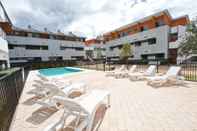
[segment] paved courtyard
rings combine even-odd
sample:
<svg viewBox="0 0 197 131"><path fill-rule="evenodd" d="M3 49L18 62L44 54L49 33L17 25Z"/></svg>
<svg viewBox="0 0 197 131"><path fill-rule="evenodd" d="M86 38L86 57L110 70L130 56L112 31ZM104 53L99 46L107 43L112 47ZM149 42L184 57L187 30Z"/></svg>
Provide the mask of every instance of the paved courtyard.
<svg viewBox="0 0 197 131"><path fill-rule="evenodd" d="M111 97L111 108L109 108L107 112L103 122L99 130L102 131L197 131L197 83L190 82L186 82L185 86L166 87L158 88L154 88L147 86L145 81L136 82L132 82L127 79L115 79L111 77L105 77L105 72L89 71L90 72L85 72L78 75L68 76L68 78L74 82L80 82L82 81L88 84L89 90L97 88L110 91ZM31 99L33 96L27 93L33 89L33 80L36 79L35 72L31 72L28 78L13 120L12 125L10 131L43 131L47 126L60 118L63 110L56 111L58 110L53 109L43 112L41 106L34 103Z"/></svg>

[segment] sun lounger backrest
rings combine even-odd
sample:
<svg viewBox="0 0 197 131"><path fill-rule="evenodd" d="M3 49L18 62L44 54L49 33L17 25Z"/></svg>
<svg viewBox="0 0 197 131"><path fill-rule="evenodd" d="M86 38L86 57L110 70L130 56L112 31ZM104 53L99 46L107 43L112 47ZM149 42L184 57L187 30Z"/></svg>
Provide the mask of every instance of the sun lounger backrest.
<svg viewBox="0 0 197 131"><path fill-rule="evenodd" d="M149 66L145 73L145 75L150 76L154 76L156 72L156 66L154 65L150 65L152 66Z"/></svg>
<svg viewBox="0 0 197 131"><path fill-rule="evenodd" d="M137 67L137 65L133 65L130 69L129 72L131 72L131 73L135 71Z"/></svg>
<svg viewBox="0 0 197 131"><path fill-rule="evenodd" d="M169 76L177 76L181 70L181 67L177 66L171 66L169 70L167 71L166 75Z"/></svg>
<svg viewBox="0 0 197 131"><path fill-rule="evenodd" d="M125 66L123 64L118 70L123 71L121 70L125 70Z"/></svg>
<svg viewBox="0 0 197 131"><path fill-rule="evenodd" d="M76 102L74 102L76 101L65 97L57 96L56 95L53 99L55 100L53 101L56 101L61 104L68 110L74 112L76 112L81 113L79 112L87 114L89 113L87 112L86 111L82 106L81 108L81 105Z"/></svg>

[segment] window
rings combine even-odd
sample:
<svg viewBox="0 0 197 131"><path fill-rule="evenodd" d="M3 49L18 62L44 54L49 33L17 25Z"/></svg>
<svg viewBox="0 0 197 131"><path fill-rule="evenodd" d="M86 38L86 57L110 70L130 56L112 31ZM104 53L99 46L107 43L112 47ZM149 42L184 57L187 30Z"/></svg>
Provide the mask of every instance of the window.
<svg viewBox="0 0 197 131"><path fill-rule="evenodd" d="M41 37L40 34L36 33L32 33L32 37L36 37L40 38Z"/></svg>
<svg viewBox="0 0 197 131"><path fill-rule="evenodd" d="M40 46L30 45L26 45L26 49L29 50L48 50L48 46Z"/></svg>
<svg viewBox="0 0 197 131"><path fill-rule="evenodd" d="M140 31L143 32L144 31L144 27L142 27L144 26L140 27Z"/></svg>
<svg viewBox="0 0 197 131"><path fill-rule="evenodd" d="M147 26L143 26L141 27L140 28L141 33L142 32L148 30L148 27Z"/></svg>
<svg viewBox="0 0 197 131"><path fill-rule="evenodd" d="M149 45L156 44L156 38L150 38L152 39L148 39L148 43Z"/></svg>
<svg viewBox="0 0 197 131"><path fill-rule="evenodd" d="M148 30L148 27L146 26L144 26L144 31Z"/></svg>
<svg viewBox="0 0 197 131"><path fill-rule="evenodd" d="M48 50L48 46L41 46L41 50Z"/></svg>
<svg viewBox="0 0 197 131"><path fill-rule="evenodd" d="M8 48L9 49L14 49L14 45L10 45L9 43Z"/></svg>
<svg viewBox="0 0 197 131"><path fill-rule="evenodd" d="M29 50L40 50L40 46L38 46L26 45L26 49Z"/></svg>
<svg viewBox="0 0 197 131"><path fill-rule="evenodd" d="M52 61L59 61L63 60L63 57L61 56L53 56L49 57L49 60Z"/></svg>
<svg viewBox="0 0 197 131"><path fill-rule="evenodd" d="M35 62L33 61L40 62L41 61L41 57L13 57L9 59L12 60L25 60L29 62Z"/></svg>
<svg viewBox="0 0 197 131"><path fill-rule="evenodd" d="M122 49L123 45L119 45L118 48L118 49Z"/></svg>
<svg viewBox="0 0 197 131"><path fill-rule="evenodd" d="M84 59L84 56L71 56L71 58L76 60L80 60Z"/></svg>
<svg viewBox="0 0 197 131"><path fill-rule="evenodd" d="M174 42L178 40L178 33L172 33L174 34L170 34L170 39L169 37L170 42Z"/></svg>
<svg viewBox="0 0 197 131"><path fill-rule="evenodd" d="M114 48L112 47L110 47L110 51L113 51Z"/></svg>
<svg viewBox="0 0 197 131"><path fill-rule="evenodd" d="M25 45L18 45L12 44L8 44L8 48L11 49L15 49L13 48L18 47L25 48Z"/></svg>
<svg viewBox="0 0 197 131"><path fill-rule="evenodd" d="M123 45L118 45L110 47L111 52L113 49L117 49L115 48L121 49Z"/></svg>
<svg viewBox="0 0 197 131"><path fill-rule="evenodd" d="M85 49L82 47L75 47L73 48L77 51L83 51Z"/></svg>
<svg viewBox="0 0 197 131"><path fill-rule="evenodd" d="M82 51L85 49L82 47L72 47L60 46L60 50L73 49L71 50Z"/></svg>
<svg viewBox="0 0 197 131"><path fill-rule="evenodd" d="M60 46L60 50L73 49L73 47Z"/></svg>
<svg viewBox="0 0 197 131"><path fill-rule="evenodd" d="M165 22L163 20L159 20L155 23L156 27L157 27L165 25Z"/></svg>
<svg viewBox="0 0 197 131"><path fill-rule="evenodd" d="M141 55L141 59L143 60L147 60L148 59L148 55Z"/></svg>
<svg viewBox="0 0 197 131"><path fill-rule="evenodd" d="M138 41L134 43L136 47L137 47L141 46L141 42L139 41Z"/></svg>
<svg viewBox="0 0 197 131"><path fill-rule="evenodd" d="M60 50L65 50L66 48L62 46L60 46Z"/></svg>
<svg viewBox="0 0 197 131"><path fill-rule="evenodd" d="M157 59L164 59L165 57L165 55L163 54L156 54L155 57Z"/></svg>

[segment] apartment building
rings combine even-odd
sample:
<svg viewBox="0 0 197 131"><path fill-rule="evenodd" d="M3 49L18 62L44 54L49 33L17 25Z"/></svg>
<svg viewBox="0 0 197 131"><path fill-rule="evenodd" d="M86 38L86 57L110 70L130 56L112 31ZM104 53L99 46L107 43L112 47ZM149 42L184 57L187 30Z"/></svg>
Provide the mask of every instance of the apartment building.
<svg viewBox="0 0 197 131"><path fill-rule="evenodd" d="M25 29L19 28L14 26L11 21L3 5L0 0L0 19L0 27L4 33L6 39L8 43L9 53L9 59L11 64L14 63L22 63L36 61L41 61L58 60L77 59L81 59L85 57L84 47L85 37L81 37L77 36L72 33L65 34L59 31L55 32L51 32L46 28L45 27L43 31L37 30L29 26Z"/></svg>
<svg viewBox="0 0 197 131"><path fill-rule="evenodd" d="M165 10L163 11L162 11L132 23L121 27L112 31L103 34L103 42L105 46L106 50L106 57L113 59L119 59L120 49L121 49L123 44L128 43L132 45L132 50L133 54L130 59L169 59L174 63L176 62L177 54L177 48L180 46L181 42L185 37L186 29L186 25L190 22L188 17L187 15L179 17L180 18L172 18L172 17L168 11L169 10Z"/></svg>
<svg viewBox="0 0 197 131"><path fill-rule="evenodd" d="M2 8L4 20L0 22L0 27L6 35L6 40L8 41L9 53L9 57L10 63L20 63L36 61L64 60L71 59L86 59L102 57L106 57L112 59L119 59L120 50L125 43L131 44L133 54L131 55L130 59L138 60L145 59L169 59L171 62L176 63L177 57L177 50L180 45L182 40L185 39L186 27L190 21L187 15L177 18L173 18L167 10L162 11L149 16L132 23L103 34L95 39L85 40L85 37L80 37L75 35L71 33L67 34L67 35L59 31L55 32L51 32L45 28L43 31L37 30L29 26L25 29L19 28L14 26L8 16L2 4L0 3Z"/></svg>
<svg viewBox="0 0 197 131"><path fill-rule="evenodd" d="M59 60L76 59L80 59L84 58L85 55L84 50L84 44L85 38L83 37L79 37L71 33L67 35L64 34L60 32L60 31L56 33L50 32L45 28L44 31L39 31L34 29L29 26L28 29L24 29L16 28L16 27L9 29L12 31L6 32L7 36L6 38L8 42L9 51L10 59L10 63L28 62L35 61L40 61Z"/></svg>

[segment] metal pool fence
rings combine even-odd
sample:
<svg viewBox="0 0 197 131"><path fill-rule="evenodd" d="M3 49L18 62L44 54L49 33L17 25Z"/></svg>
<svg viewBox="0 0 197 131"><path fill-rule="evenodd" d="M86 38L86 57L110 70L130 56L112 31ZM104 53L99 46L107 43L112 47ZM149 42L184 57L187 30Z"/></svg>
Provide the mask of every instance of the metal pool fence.
<svg viewBox="0 0 197 131"><path fill-rule="evenodd" d="M29 68L19 68L14 71L5 75L4 76L0 78L0 131L8 131L9 129L10 124L12 120L13 115L15 111L19 99L24 86L25 81L28 75L29 70L27 69Z"/></svg>
<svg viewBox="0 0 197 131"><path fill-rule="evenodd" d="M181 75L183 75L184 76L186 80L197 81L197 62L188 62L190 61L178 62L179 64L171 63L170 60L166 59L162 59L146 60L128 60L127 62L120 60L114 60L96 59L91 61L85 60L64 60L40 62L36 62L22 63L14 65L11 66L19 66L28 65L28 66L31 70L36 69L48 68L61 67L71 66L76 67L82 68L95 70L106 71L113 70L114 68L123 64L127 65L129 67L133 65L137 65L137 71L143 71L150 65L156 65L157 67L157 73L165 73L168 69L169 67L173 65L182 67Z"/></svg>

